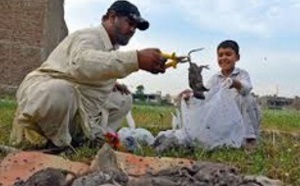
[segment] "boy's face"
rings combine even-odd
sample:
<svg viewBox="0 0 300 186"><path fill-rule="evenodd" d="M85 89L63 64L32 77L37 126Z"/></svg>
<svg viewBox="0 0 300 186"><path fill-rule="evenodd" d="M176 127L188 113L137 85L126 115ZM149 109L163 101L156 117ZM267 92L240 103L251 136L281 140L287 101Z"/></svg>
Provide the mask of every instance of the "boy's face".
<svg viewBox="0 0 300 186"><path fill-rule="evenodd" d="M239 55L231 48L219 48L217 52L218 59L218 63L220 67L222 72L232 72L235 66L235 64L239 59Z"/></svg>

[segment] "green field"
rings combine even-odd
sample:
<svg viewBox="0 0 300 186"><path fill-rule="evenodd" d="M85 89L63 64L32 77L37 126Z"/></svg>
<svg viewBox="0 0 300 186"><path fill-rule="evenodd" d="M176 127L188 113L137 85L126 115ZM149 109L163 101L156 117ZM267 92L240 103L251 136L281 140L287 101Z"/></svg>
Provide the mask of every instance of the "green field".
<svg viewBox="0 0 300 186"><path fill-rule="evenodd" d="M296 185L300 185L300 111L276 110L263 110L262 130L274 130L278 132L263 132L259 144L256 149L252 151L248 151L240 149L221 149L210 152L205 151L202 149L197 149L192 153L184 149L178 150L171 150L162 155L166 156L190 158L198 160L203 160L207 161L220 162L235 166L241 169L241 171L248 174L263 175L276 179L279 179L288 184ZM138 105L134 105L133 110L133 116L138 127L143 127L149 130L156 135L159 131L169 129L171 126L171 113L175 109L172 107ZM0 100L0 138L1 144L8 144L9 135L16 105L15 101L5 100ZM89 159L95 155L96 151L97 150L84 147L79 149L78 150L78 154L71 156L67 156L71 159L82 160ZM153 149L149 148L145 148L144 153L151 156L155 155Z"/></svg>

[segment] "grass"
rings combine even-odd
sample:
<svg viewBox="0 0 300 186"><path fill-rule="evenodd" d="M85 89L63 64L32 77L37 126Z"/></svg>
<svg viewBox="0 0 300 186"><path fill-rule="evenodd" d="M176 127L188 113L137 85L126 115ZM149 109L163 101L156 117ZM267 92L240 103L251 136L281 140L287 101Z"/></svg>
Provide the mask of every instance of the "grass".
<svg viewBox="0 0 300 186"><path fill-rule="evenodd" d="M267 129L275 129L283 131L293 132L297 131L300 132L300 111L290 110L265 110L263 113L262 128Z"/></svg>
<svg viewBox="0 0 300 186"><path fill-rule="evenodd" d="M11 99L0 99L0 143L8 144L9 140L9 136L11 128L11 124L14 116L14 114L16 107L16 102Z"/></svg>
<svg viewBox="0 0 300 186"><path fill-rule="evenodd" d="M171 112L175 112L174 107L168 106L167 107L161 106L156 106L138 105L134 105L132 111L133 116L137 126L135 127L142 127L147 129L153 133L153 134L157 134L159 131L169 129L171 125L171 118L172 120Z"/></svg>
<svg viewBox="0 0 300 186"><path fill-rule="evenodd" d="M240 149L221 149L209 152L197 147L192 153L184 149L171 150L163 154L163 156L190 158L197 160L206 161L219 162L238 167L243 173L254 175L264 175L274 179L279 179L288 184L296 185L300 185L300 142L299 136L285 135L270 132L272 133L263 133L258 146L254 151L247 151ZM160 131L169 129L171 126L171 116L170 112L174 111L173 107L152 106L144 105L134 105L132 111L137 127L143 127L149 130L155 135ZM300 111L276 110L263 110L262 129L267 130L274 130L297 133L300 134ZM14 101L5 99L7 100L0 100L0 140L2 144L8 144L9 134L16 105ZM97 149L90 149L87 147L78 148L78 154L67 157L73 160L87 161L91 160L96 153ZM155 152L150 147L145 147L144 150L145 154L149 156L154 156Z"/></svg>

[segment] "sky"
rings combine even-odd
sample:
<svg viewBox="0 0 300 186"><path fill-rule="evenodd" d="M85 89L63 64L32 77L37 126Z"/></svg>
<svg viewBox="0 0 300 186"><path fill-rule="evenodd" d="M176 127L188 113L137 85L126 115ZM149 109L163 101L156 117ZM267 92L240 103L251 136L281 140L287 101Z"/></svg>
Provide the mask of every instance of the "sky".
<svg viewBox="0 0 300 186"><path fill-rule="evenodd" d="M137 50L152 47L159 48L162 52L169 53L174 52L178 55L185 55L192 49L204 47L203 51L193 54L191 60L199 65L209 65L210 69L202 71L204 83L215 73L219 70L216 58L216 46L225 39L233 39L239 43L241 59L235 66L245 69L249 72L253 86L253 92L261 96L268 95L275 95L287 97L300 96L300 0L181 0L131 0L139 9L142 16L150 22L150 28L145 31L137 31L127 46L121 48L121 50ZM183 90L188 88L188 64L179 64L176 69L168 68L164 74L154 75L140 70L119 81L125 83L133 93L138 85L144 85L146 93L154 93L160 91L164 94L176 95ZM108 8L115 0L65 0L65 19L70 33L82 28L100 26L102 15L106 13Z"/></svg>

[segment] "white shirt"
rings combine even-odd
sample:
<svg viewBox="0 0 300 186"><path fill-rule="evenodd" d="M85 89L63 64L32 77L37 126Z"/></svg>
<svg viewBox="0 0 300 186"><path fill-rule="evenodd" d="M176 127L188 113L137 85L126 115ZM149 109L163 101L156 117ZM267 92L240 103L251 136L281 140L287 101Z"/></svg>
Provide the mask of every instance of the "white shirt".
<svg viewBox="0 0 300 186"><path fill-rule="evenodd" d="M234 94L239 94L243 96L245 96L249 94L253 87L252 86L252 85L249 74L247 71L240 68L235 68L231 74L228 76L233 79L240 81L240 82L242 86L240 91L237 90L233 88L232 90ZM209 89L214 86L220 86L222 83L227 77L225 77L221 72L217 72L219 73L214 74L208 81L206 85L207 88Z"/></svg>

